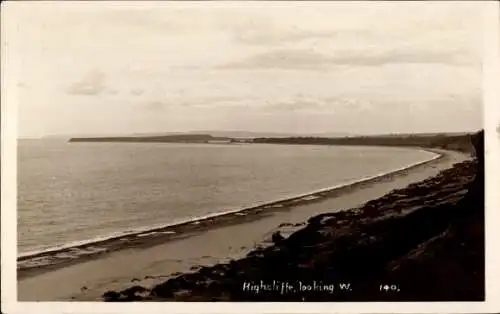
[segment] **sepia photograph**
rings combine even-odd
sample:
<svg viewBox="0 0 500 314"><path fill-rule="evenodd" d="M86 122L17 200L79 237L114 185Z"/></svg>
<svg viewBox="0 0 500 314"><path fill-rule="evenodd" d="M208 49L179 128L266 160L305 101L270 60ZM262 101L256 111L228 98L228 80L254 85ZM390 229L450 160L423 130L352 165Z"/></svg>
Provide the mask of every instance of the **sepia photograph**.
<svg viewBox="0 0 500 314"><path fill-rule="evenodd" d="M487 290L486 216L486 182L485 159L486 125L493 113L485 103L484 63L485 17L486 2L424 1L324 1L320 2L256 1L163 2L115 1L39 1L2 4L2 95L2 123L15 123L12 193L5 193L2 181L2 268L10 240L13 283L9 289L18 302L56 302L114 304L118 302L149 303L159 302L183 304L198 302L310 302L368 303L372 302L486 302ZM9 198L15 207L7 213L4 206ZM500 132L500 120L496 120L492 133ZM5 231L6 214L13 218Z"/></svg>

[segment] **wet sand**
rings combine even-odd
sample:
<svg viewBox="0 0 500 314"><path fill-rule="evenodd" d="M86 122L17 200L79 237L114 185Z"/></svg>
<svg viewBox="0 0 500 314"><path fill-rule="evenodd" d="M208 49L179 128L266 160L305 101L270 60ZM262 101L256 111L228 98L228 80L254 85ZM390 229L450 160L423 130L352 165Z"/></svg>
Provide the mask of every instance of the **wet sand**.
<svg viewBox="0 0 500 314"><path fill-rule="evenodd" d="M391 191L428 178L451 166L468 158L462 153L442 152L443 158L395 174L387 175L375 180L340 189L275 204L267 208L259 208L251 213L238 213L225 217L173 227L153 234L116 239L103 245L108 250L76 260L67 260L56 266L25 269L18 272L18 297L19 301L101 300L101 295L108 290L120 290L129 286L136 285L151 287L181 273L193 271L202 266L207 266L244 257L248 252L257 247L264 247L272 244L271 235L278 230L285 235L303 227L309 218L321 213L340 211L358 207L370 200L378 198Z"/></svg>

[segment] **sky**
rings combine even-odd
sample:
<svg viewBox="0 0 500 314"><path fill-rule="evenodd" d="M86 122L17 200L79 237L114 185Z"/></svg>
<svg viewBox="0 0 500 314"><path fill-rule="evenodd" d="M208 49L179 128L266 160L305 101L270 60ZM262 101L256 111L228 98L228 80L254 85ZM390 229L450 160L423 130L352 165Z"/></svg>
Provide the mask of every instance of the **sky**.
<svg viewBox="0 0 500 314"><path fill-rule="evenodd" d="M481 6L471 2L282 2L136 3L131 1L113 2L84 2L35 2L12 4L5 10L10 72L16 88L20 137L37 137L60 134L121 134L202 130L230 130L296 133L353 133L358 134L467 131L482 128L481 54L482 41Z"/></svg>

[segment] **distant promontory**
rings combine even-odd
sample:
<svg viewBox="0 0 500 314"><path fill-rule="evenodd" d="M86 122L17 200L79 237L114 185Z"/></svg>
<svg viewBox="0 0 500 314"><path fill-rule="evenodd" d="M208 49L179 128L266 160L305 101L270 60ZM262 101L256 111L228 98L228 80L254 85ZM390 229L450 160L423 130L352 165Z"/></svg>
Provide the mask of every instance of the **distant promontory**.
<svg viewBox="0 0 500 314"><path fill-rule="evenodd" d="M152 136L140 136L118 137L86 137L70 138L69 142L152 142L175 143L229 143L233 140L231 138L223 137L215 137L211 135L207 134L180 134L176 135Z"/></svg>

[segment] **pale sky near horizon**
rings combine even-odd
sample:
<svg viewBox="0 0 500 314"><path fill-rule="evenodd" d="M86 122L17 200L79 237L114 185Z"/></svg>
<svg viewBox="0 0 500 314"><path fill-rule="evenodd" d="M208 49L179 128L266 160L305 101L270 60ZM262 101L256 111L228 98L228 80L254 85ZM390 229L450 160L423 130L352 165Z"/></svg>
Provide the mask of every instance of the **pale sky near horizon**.
<svg viewBox="0 0 500 314"><path fill-rule="evenodd" d="M466 131L482 128L481 58L482 40L481 6L470 2L393 2L245 3L231 2L150 4L125 2L29 2L7 6L7 26L7 40L11 74L15 72L18 99L19 137L35 137L56 134L126 134L142 132L173 132L195 130L238 130L268 132L316 133L333 132L366 133Z"/></svg>

